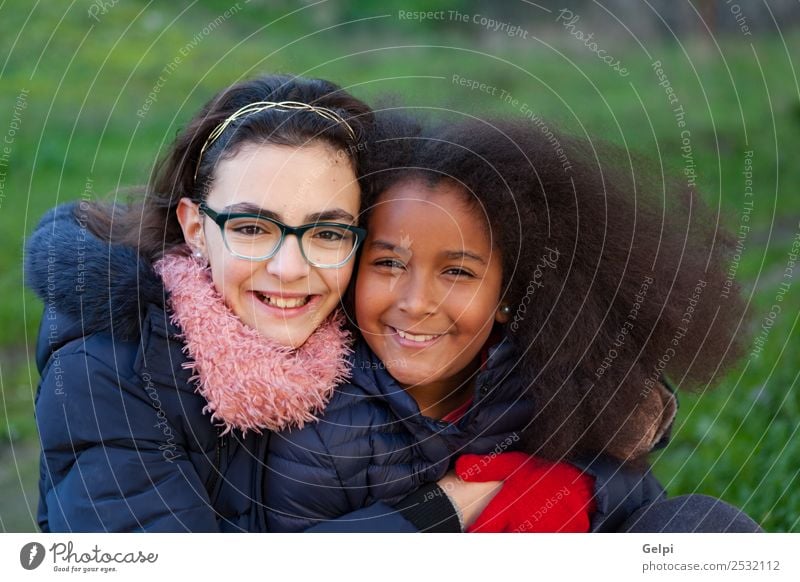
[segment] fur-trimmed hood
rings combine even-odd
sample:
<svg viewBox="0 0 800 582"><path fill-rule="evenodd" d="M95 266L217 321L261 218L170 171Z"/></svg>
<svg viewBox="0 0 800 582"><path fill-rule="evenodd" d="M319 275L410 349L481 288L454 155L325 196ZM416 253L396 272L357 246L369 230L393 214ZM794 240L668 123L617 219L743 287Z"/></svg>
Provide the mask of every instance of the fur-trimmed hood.
<svg viewBox="0 0 800 582"><path fill-rule="evenodd" d="M82 323L77 333L68 326L59 326L58 336L49 338L53 349L79 336L94 332L111 332L121 340L136 337L140 332L140 323L146 303L163 303L165 296L163 285L148 261L139 256L135 249L121 245L113 245L93 235L86 227L80 203L67 203L47 212L26 242L24 252L25 284L36 293L45 305L45 320L57 313L61 317Z"/></svg>

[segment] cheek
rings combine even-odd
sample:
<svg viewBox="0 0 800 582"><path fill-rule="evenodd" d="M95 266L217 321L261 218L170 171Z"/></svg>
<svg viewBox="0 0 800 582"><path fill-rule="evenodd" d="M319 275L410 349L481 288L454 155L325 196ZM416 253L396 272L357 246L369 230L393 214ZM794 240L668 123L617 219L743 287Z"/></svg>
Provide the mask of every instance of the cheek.
<svg viewBox="0 0 800 582"><path fill-rule="evenodd" d="M350 284L354 282L354 276L356 268L356 264L352 261L347 264L341 269L341 287L343 293Z"/></svg>
<svg viewBox="0 0 800 582"><path fill-rule="evenodd" d="M366 322L366 317L368 314L366 309L367 303L365 300L368 283L367 278L363 275L359 274L356 279L354 291L354 310L357 323L359 326L363 326Z"/></svg>
<svg viewBox="0 0 800 582"><path fill-rule="evenodd" d="M355 313L357 322L360 328L368 329L374 326L377 315L380 312L379 303L386 298L385 289L379 290L378 280L369 274L362 271L357 277L355 288Z"/></svg>
<svg viewBox="0 0 800 582"><path fill-rule="evenodd" d="M352 263L349 263L338 269L319 269L318 271L330 293L338 300L343 296L352 278L354 267Z"/></svg>
<svg viewBox="0 0 800 582"><path fill-rule="evenodd" d="M218 244L217 237L206 235L206 256L210 266L212 275L212 279L218 291L223 294L224 287L229 285L233 274L232 272L230 258L221 244Z"/></svg>
<svg viewBox="0 0 800 582"><path fill-rule="evenodd" d="M499 299L495 297L496 293L489 293L485 295L472 296L460 305L460 313L464 331L482 336L488 336L493 326Z"/></svg>
<svg viewBox="0 0 800 582"><path fill-rule="evenodd" d="M209 257L212 275L212 280L218 292L222 295L223 299L228 305L239 302L241 293L240 286L251 278L252 274L252 266L227 256L213 256L213 254Z"/></svg>

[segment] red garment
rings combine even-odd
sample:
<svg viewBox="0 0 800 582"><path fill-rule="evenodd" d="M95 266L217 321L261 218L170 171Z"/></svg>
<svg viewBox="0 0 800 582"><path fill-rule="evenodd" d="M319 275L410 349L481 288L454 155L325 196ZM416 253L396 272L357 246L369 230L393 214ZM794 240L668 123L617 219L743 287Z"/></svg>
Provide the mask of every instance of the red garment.
<svg viewBox="0 0 800 582"><path fill-rule="evenodd" d="M463 417L473 404L473 400L471 399L461 405L444 416L439 420L451 423L456 423Z"/></svg>
<svg viewBox="0 0 800 582"><path fill-rule="evenodd" d="M489 339L485 343L480 352L481 365L481 369L484 369L489 357L489 347L499 343L502 338L501 334L496 329L491 332ZM467 412L473 404L474 401L471 397L471 399L442 417L440 420L452 423L458 422Z"/></svg>
<svg viewBox="0 0 800 582"><path fill-rule="evenodd" d="M519 452L510 452L494 455L463 455L457 459L455 469L460 479L470 482L504 481L503 486L467 532L503 532L507 533L534 532L588 532L590 527L590 516L595 510L593 495L593 478L567 462L551 462Z"/></svg>

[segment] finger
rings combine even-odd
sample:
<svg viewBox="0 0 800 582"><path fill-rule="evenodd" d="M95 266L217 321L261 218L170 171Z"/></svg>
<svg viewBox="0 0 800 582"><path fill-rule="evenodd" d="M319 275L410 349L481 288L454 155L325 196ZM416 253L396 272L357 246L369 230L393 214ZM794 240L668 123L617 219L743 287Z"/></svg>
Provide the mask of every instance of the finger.
<svg viewBox="0 0 800 582"><path fill-rule="evenodd" d="M496 455L464 455L457 459L455 467L457 473L462 480L475 482L496 481L502 481L522 469L533 468L536 461L527 455L515 452Z"/></svg>

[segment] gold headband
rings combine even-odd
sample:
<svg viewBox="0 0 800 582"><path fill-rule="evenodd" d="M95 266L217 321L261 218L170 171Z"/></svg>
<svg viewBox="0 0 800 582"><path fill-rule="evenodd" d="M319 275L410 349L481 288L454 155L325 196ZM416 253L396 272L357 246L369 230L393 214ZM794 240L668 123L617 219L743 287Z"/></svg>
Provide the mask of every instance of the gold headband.
<svg viewBox="0 0 800 582"><path fill-rule="evenodd" d="M243 117L269 109L276 109L282 111L310 111L322 117L345 127L353 141L357 139L354 131L344 118L332 110L300 102L290 101L275 102L263 101L249 104L241 108L232 114L216 127L208 136L200 152L194 176L196 181L204 153L221 135L230 124Z"/></svg>

